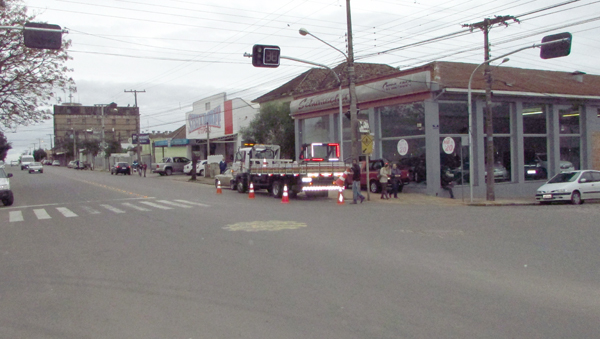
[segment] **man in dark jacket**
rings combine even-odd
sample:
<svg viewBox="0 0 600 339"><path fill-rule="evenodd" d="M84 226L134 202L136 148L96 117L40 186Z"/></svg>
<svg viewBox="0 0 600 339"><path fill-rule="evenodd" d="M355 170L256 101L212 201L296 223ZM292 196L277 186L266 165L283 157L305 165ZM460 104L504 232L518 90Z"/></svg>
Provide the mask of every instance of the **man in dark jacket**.
<svg viewBox="0 0 600 339"><path fill-rule="evenodd" d="M365 198L361 193L360 189L361 189L360 181L361 177L361 170L359 165L356 159L353 159L353 163L351 169L352 176L353 202L352 204L357 204L357 201L360 197L360 202L362 203L363 202Z"/></svg>

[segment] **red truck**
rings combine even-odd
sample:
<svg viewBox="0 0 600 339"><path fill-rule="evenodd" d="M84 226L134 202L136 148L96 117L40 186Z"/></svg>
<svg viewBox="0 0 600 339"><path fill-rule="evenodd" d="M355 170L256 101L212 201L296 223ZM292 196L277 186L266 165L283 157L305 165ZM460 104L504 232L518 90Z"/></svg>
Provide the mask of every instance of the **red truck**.
<svg viewBox="0 0 600 339"><path fill-rule="evenodd" d="M371 193L377 193L381 192L381 185L378 179L380 169L384 166L387 161L383 159L371 159L369 162L369 184L368 186ZM366 161L364 160L359 161L361 169L361 188L367 188L367 182ZM401 169L401 178L398 190L401 193L403 189L403 186L409 183L409 171L406 169ZM346 185L349 189L352 184L352 175L348 174L346 178ZM390 180L388 183L388 190L391 190L392 185Z"/></svg>

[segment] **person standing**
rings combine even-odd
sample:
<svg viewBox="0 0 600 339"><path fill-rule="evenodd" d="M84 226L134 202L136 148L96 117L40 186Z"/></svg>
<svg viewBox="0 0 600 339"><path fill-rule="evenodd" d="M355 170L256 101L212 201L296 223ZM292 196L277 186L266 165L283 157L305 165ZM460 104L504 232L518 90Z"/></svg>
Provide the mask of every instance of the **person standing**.
<svg viewBox="0 0 600 339"><path fill-rule="evenodd" d="M388 186L388 182L390 179L391 174L391 170L388 163L386 163L385 166L380 169L379 176L379 180L381 188L381 199L389 199L390 197L387 186Z"/></svg>
<svg viewBox="0 0 600 339"><path fill-rule="evenodd" d="M143 166L143 162L141 163L139 163L137 167L137 171L140 177L142 177Z"/></svg>
<svg viewBox="0 0 600 339"><path fill-rule="evenodd" d="M398 194L399 187L401 180L402 171L398 168L396 163L395 162L392 166L391 174L392 186L392 193L394 197L394 198L398 198L397 194Z"/></svg>
<svg viewBox="0 0 600 339"><path fill-rule="evenodd" d="M226 171L227 165L227 163L223 160L225 159L222 159L219 164L220 174L222 174Z"/></svg>
<svg viewBox="0 0 600 339"><path fill-rule="evenodd" d="M146 173L147 165L145 162L143 163L142 164L143 177L146 177Z"/></svg>
<svg viewBox="0 0 600 339"><path fill-rule="evenodd" d="M353 200L352 204L357 204L357 201L360 197L360 202L362 203L363 202L365 198L361 193L360 191L361 187L360 178L361 180L361 170L359 165L356 159L353 159L352 164L351 170L352 176L352 184L353 196Z"/></svg>

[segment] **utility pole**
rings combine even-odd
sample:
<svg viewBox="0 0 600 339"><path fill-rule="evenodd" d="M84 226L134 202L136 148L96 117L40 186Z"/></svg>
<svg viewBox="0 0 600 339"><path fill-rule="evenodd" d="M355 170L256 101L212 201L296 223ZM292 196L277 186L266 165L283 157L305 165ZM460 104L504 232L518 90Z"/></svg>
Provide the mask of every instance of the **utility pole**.
<svg viewBox="0 0 600 339"><path fill-rule="evenodd" d="M137 130L137 152L138 164L141 164L141 147L140 143L141 123L140 118L139 109L138 109ZM137 93L145 93L145 90L141 91L135 90L124 90L125 93L134 93L134 98L135 102L134 107L138 107L137 102Z"/></svg>
<svg viewBox="0 0 600 339"><path fill-rule="evenodd" d="M358 121L357 112L357 100L355 84L355 71L354 66L353 45L352 30L351 15L350 0L346 0L347 18L348 49L348 55L347 64L349 83L350 105L351 135L351 158L358 160L361 151L359 141ZM340 136L340 140L342 140L343 136Z"/></svg>
<svg viewBox="0 0 600 339"><path fill-rule="evenodd" d="M507 20L519 21L513 16L497 16L494 18L487 18L480 22L473 24L464 24L463 27L468 27L472 30L477 28L483 31L484 35L484 55L485 67L484 74L486 82L485 120L486 140L486 162L485 166L486 170L486 199L489 201L495 201L494 182L494 156L493 133L493 120L491 91L492 83L491 69L489 63L490 58L489 41L489 32L493 25L501 25L508 26ZM473 161L471 158L469 161Z"/></svg>

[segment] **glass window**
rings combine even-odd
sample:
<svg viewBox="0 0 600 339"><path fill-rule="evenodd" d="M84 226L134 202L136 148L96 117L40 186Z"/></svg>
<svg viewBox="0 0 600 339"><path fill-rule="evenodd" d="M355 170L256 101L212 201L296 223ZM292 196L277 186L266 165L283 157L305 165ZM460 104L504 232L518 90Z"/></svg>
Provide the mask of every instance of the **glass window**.
<svg viewBox="0 0 600 339"><path fill-rule="evenodd" d="M559 116L560 134L580 134L580 118L579 107L573 107L575 108L563 109L559 109Z"/></svg>
<svg viewBox="0 0 600 339"><path fill-rule="evenodd" d="M560 171L579 170L580 168L580 137L560 137L560 164L559 162Z"/></svg>
<svg viewBox="0 0 600 339"><path fill-rule="evenodd" d="M382 140L382 148L383 158L387 160L391 163L397 163L400 169L408 169L411 180L418 182L422 182L426 180L425 155L425 137L416 137L418 138L413 138L389 140ZM400 140L405 140L408 145L408 152L402 156L398 153L398 144Z"/></svg>
<svg viewBox="0 0 600 339"><path fill-rule="evenodd" d="M547 137L523 137L524 147L524 166L525 180L542 180L547 178Z"/></svg>
<svg viewBox="0 0 600 339"><path fill-rule="evenodd" d="M592 176L593 180L593 181L598 182L600 182L600 172L590 172Z"/></svg>
<svg viewBox="0 0 600 339"><path fill-rule="evenodd" d="M546 134L547 132L546 111L547 109L545 105L541 104L523 103L523 108L522 112L523 120L523 134Z"/></svg>
<svg viewBox="0 0 600 339"><path fill-rule="evenodd" d="M494 182L503 182L511 180L511 142L510 137L496 137L496 135L493 139L494 153ZM484 153L487 154L487 149L484 149Z"/></svg>
<svg viewBox="0 0 600 339"><path fill-rule="evenodd" d="M468 134L468 107L466 103L439 103L439 117L440 129L439 127L440 134Z"/></svg>
<svg viewBox="0 0 600 339"><path fill-rule="evenodd" d="M401 136L424 135L425 133L424 125L425 121L425 113L423 103L419 102L415 103L381 107L376 109L380 114L380 120L382 137L396 137Z"/></svg>
<svg viewBox="0 0 600 339"><path fill-rule="evenodd" d="M329 137L329 115L319 117L304 119L302 122L304 125L302 129L303 135L303 143L322 142L330 142Z"/></svg>
<svg viewBox="0 0 600 339"><path fill-rule="evenodd" d="M505 102L501 103L496 103L492 104L493 120L493 126L494 134L510 134L511 130L510 125L510 104Z"/></svg>
<svg viewBox="0 0 600 339"><path fill-rule="evenodd" d="M462 149L462 170L461 167L461 147L462 137L452 137L455 145L454 150L450 155L443 151L443 142L446 137L440 137L440 165L441 169L452 174L453 181L457 184L468 183L469 181L469 153L468 148Z"/></svg>

